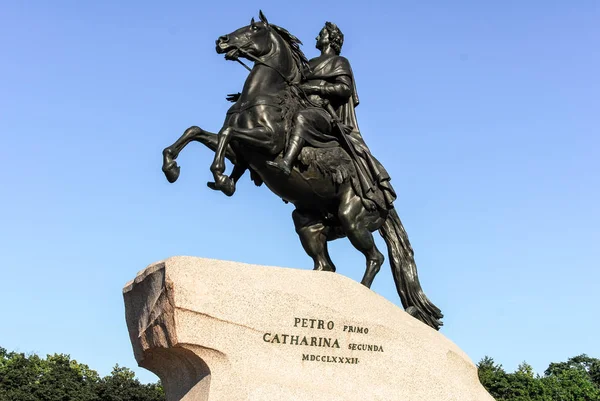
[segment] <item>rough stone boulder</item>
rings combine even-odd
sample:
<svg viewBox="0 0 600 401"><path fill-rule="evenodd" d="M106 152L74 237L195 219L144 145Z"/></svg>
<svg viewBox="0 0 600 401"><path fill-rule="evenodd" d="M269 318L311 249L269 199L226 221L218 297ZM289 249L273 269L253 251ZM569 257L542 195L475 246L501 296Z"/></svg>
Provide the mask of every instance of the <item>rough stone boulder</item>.
<svg viewBox="0 0 600 401"><path fill-rule="evenodd" d="M334 273L261 266L191 257L174 257L149 266L124 288L127 324L136 359L141 366L157 374L161 379L169 401L310 400L413 401L494 401L479 383L475 366L459 348L440 333L413 318L391 302L352 280Z"/></svg>

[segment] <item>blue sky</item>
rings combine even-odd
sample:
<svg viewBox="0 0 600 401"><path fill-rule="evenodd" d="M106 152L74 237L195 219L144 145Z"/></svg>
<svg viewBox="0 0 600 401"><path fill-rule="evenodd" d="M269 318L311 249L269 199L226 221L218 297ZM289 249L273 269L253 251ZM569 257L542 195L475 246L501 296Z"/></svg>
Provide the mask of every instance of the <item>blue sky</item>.
<svg viewBox="0 0 600 401"><path fill-rule="evenodd" d="M168 184L161 172L161 151L191 125L218 131L229 106L223 96L240 90L247 72L214 52L214 39L247 24L261 7L271 21L286 28L304 41L305 54L315 57L314 38L326 19L338 23L346 37L343 54L352 62L361 103L357 111L360 128L373 153L387 167L399 196L396 206L412 241L424 291L446 314L442 333L458 344L475 361L488 354L510 371L525 359L540 373L551 363L582 353L600 358L599 326L600 194L600 100L599 5L597 1L559 2L538 1L456 2L374 1L325 2L317 1L229 1L227 7L209 2L102 1L5 2L0 13L0 124L3 195L0 199L0 244L2 250L0 346L25 352L66 353L106 375L115 363L134 368L144 382L156 377L136 366L126 330L121 288L149 263L174 255L188 255L305 269L312 268L291 226L292 207L244 178L232 199L206 189L212 153L198 144L191 144L179 157L182 173L177 184ZM343 239L331 244L331 253L340 273L359 281L364 271L364 258ZM399 305L387 262L371 288Z"/></svg>

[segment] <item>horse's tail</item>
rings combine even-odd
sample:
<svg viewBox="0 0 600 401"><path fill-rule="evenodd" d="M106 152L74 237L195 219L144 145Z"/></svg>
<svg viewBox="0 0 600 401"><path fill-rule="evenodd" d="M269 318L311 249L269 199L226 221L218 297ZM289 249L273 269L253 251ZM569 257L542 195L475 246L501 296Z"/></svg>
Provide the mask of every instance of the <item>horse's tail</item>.
<svg viewBox="0 0 600 401"><path fill-rule="evenodd" d="M440 319L444 316L440 311L427 297L423 292L418 277L416 265L414 259L414 253L405 230L399 217L394 209L392 209L379 231L386 243L388 248L389 258L393 276L403 306L406 312L428 325L437 330L443 325Z"/></svg>

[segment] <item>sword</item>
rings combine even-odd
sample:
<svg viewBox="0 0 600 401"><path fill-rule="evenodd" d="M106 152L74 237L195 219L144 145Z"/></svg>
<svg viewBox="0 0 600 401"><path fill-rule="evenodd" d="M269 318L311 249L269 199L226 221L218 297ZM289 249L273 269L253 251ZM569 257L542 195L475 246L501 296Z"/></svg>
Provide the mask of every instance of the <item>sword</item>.
<svg viewBox="0 0 600 401"><path fill-rule="evenodd" d="M354 147L350 141L344 129L344 125L341 121L332 105L327 99L323 99L323 106L326 110L331 116L339 131L340 131L341 139L340 143L345 150L351 154L352 161L355 166L356 170L361 170L363 176L369 181L370 181L368 190L372 190L373 186L377 184L369 179L370 174L367 173L361 163L358 162L359 158Z"/></svg>
<svg viewBox="0 0 600 401"><path fill-rule="evenodd" d="M354 148L350 142L350 140L346 137L346 133L343 125L335 110L331 104L327 99L323 99L323 106L325 109L331 116L340 132L342 141L341 140L342 145L345 145L346 150L350 152L356 162L358 156Z"/></svg>

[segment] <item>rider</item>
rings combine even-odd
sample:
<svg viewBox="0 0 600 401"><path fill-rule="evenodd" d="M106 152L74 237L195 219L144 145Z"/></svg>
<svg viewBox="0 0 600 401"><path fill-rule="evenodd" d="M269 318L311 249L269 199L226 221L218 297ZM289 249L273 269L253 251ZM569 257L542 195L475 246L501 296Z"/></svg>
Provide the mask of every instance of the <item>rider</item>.
<svg viewBox="0 0 600 401"><path fill-rule="evenodd" d="M267 161L268 165L277 169L286 175L290 175L293 164L305 144L318 148L324 148L340 146L340 135L345 135L347 140L343 141L345 147L352 159L355 166L360 184L359 195L364 200L370 200L378 207L385 210L392 209L396 195L389 181L390 177L379 161L372 156L359 131L356 120L355 109L359 102L355 86L354 77L348 60L340 55L344 37L340 29L334 23L326 22L316 39L316 48L321 51L321 55L309 61L310 68L305 81L300 87L307 96L309 105L295 114L293 120L293 126L285 153L282 158L275 161ZM330 104L344 127L348 127L348 132L339 132L333 116L325 109Z"/></svg>

